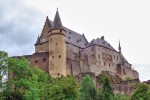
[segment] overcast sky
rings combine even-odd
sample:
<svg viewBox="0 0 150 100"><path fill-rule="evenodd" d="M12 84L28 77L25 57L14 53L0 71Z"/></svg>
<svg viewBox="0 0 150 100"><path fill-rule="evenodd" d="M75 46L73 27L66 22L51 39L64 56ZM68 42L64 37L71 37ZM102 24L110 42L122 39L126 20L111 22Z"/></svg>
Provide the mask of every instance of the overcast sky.
<svg viewBox="0 0 150 100"><path fill-rule="evenodd" d="M150 73L149 75L150 67L150 59L149 61L150 53L150 0L0 0L0 38L1 42L0 43L0 50L3 50L9 53L10 56L23 55L28 55L34 53L34 45L38 35L40 35L47 15L52 21L56 12L56 9L58 6L61 19L63 25L81 34L84 33L87 38L89 42L93 39L103 36L105 36L105 40L106 40L118 51L118 42L120 38L120 40L123 54L126 58L133 66L139 73L141 81L150 79Z"/></svg>

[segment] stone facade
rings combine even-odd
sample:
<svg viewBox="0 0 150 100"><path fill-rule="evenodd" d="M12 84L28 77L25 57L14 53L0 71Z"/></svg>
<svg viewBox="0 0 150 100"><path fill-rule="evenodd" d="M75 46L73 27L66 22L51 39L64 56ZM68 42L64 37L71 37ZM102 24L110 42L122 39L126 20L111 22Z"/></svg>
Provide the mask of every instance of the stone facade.
<svg viewBox="0 0 150 100"><path fill-rule="evenodd" d="M138 80L139 78L137 70L133 70L131 64L126 60L121 51L120 41L119 44L119 51L115 50L105 39L103 35L101 38L94 39L90 42L88 42L84 34L82 34L82 35L67 28L62 25L60 17L58 12L57 10L54 21L49 20L47 16L42 32L40 36L39 35L35 44L35 53L32 55L25 56L29 61L31 66L37 65L43 70L49 72L49 74L53 77L58 77L62 75L64 76L68 75L72 75L76 77L79 79L84 75L81 75L87 73L93 76L96 83L96 78L99 74L107 72L108 73L112 76L118 76L121 81L125 81L128 77L131 80ZM118 86L117 83L113 86ZM121 85L123 83L119 83ZM116 90L118 89L117 87Z"/></svg>

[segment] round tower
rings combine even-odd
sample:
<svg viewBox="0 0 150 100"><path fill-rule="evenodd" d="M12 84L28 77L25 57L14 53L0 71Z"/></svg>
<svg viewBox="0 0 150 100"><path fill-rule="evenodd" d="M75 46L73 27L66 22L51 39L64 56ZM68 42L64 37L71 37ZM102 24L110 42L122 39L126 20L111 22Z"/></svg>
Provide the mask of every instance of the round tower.
<svg viewBox="0 0 150 100"><path fill-rule="evenodd" d="M65 39L66 41L66 32L63 28L60 17L59 16L58 10L57 10L54 20L52 28L49 32L49 74L53 77L57 77L66 76L66 44Z"/></svg>

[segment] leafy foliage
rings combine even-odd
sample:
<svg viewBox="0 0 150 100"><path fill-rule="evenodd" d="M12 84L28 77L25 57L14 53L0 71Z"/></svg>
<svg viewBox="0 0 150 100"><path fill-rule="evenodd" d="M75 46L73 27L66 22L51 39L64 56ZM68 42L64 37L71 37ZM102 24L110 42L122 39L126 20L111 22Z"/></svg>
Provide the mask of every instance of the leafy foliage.
<svg viewBox="0 0 150 100"><path fill-rule="evenodd" d="M7 74L7 68L8 70L7 66L8 67L7 63L8 55L6 52L2 51L0 51L0 90L3 89L3 85L5 85L6 79L5 81Z"/></svg>
<svg viewBox="0 0 150 100"><path fill-rule="evenodd" d="M130 99L126 96L122 94L115 94L115 100L128 100Z"/></svg>
<svg viewBox="0 0 150 100"><path fill-rule="evenodd" d="M133 93L131 96L131 100L150 100L150 86L148 86L148 85L144 83L140 83L138 87Z"/></svg>
<svg viewBox="0 0 150 100"><path fill-rule="evenodd" d="M50 89L51 93L50 91L50 96L51 100L78 100L79 94L78 86L76 80L75 81L74 77L69 76L67 77L62 77L55 80L51 86Z"/></svg>
<svg viewBox="0 0 150 100"><path fill-rule="evenodd" d="M82 81L81 79L80 90L81 93L80 98L82 100L96 100L97 98L97 92L94 84L93 81L89 75L85 75L87 76L83 77Z"/></svg>
<svg viewBox="0 0 150 100"><path fill-rule="evenodd" d="M111 83L109 79L109 78L104 75L100 75L99 78L99 82L102 83L102 96L103 100L114 100L113 87L112 89Z"/></svg>

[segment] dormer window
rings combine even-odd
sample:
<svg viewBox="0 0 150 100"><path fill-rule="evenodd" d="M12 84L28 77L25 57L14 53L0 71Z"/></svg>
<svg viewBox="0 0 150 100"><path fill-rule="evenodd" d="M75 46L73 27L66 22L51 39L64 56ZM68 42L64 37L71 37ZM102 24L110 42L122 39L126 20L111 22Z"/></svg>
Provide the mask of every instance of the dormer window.
<svg viewBox="0 0 150 100"><path fill-rule="evenodd" d="M102 43L105 44L105 42Z"/></svg>

